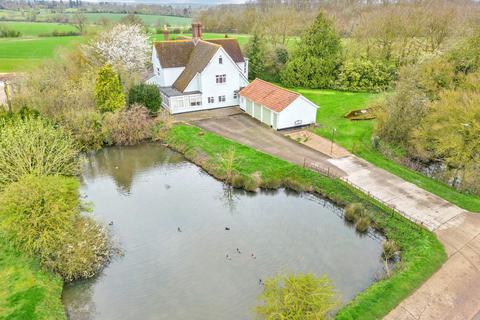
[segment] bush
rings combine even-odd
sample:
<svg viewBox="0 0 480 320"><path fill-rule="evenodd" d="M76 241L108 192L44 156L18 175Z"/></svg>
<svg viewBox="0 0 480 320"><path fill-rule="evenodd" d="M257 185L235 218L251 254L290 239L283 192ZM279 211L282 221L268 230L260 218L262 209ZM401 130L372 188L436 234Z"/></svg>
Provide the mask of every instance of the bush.
<svg viewBox="0 0 480 320"><path fill-rule="evenodd" d="M370 226L370 220L369 218L364 216L365 217L359 217L355 226L357 231L362 233L367 232Z"/></svg>
<svg viewBox="0 0 480 320"><path fill-rule="evenodd" d="M54 176L44 177L26 176L20 180L8 185L0 196L0 227L2 231L15 246L25 253L38 256L43 263L56 258L65 245L65 240L69 238L73 232L73 227L79 204L79 196L78 192L79 182L73 178Z"/></svg>
<svg viewBox="0 0 480 320"><path fill-rule="evenodd" d="M337 88L344 90L355 91L380 91L388 89L393 81L396 77L396 67L393 65L379 60L375 61L364 59L356 59L344 62L340 70L337 80Z"/></svg>
<svg viewBox="0 0 480 320"><path fill-rule="evenodd" d="M149 110L151 114L155 114L159 109L161 105L162 101L158 88L154 85L142 84L137 85L133 86L129 91L128 96L128 105L130 106L135 104L139 104L144 106Z"/></svg>
<svg viewBox="0 0 480 320"><path fill-rule="evenodd" d="M75 140L81 151L96 150L101 148L104 142L105 138L102 126L102 115L96 110L85 109L77 111L69 112L63 115L60 120L63 128L70 133Z"/></svg>
<svg viewBox="0 0 480 320"><path fill-rule="evenodd" d="M81 34L80 32L70 31L60 31L54 30L53 32L47 33L41 33L37 36L42 37L55 37L72 36L80 36Z"/></svg>
<svg viewBox="0 0 480 320"><path fill-rule="evenodd" d="M383 254L384 259L389 260L391 260L397 253L400 250L398 246L395 241L391 240L387 240L382 243L383 250Z"/></svg>
<svg viewBox="0 0 480 320"><path fill-rule="evenodd" d="M134 105L131 108L118 111L115 113L106 113L103 126L107 144L114 145L132 145L148 139L152 137L153 128L156 123L154 119L150 117L149 112L144 106Z"/></svg>
<svg viewBox="0 0 480 320"><path fill-rule="evenodd" d="M123 92L119 77L113 70L110 65L106 65L98 71L98 76L95 85L95 98L96 104L98 109L102 112L114 111L121 108L125 105L125 96Z"/></svg>
<svg viewBox="0 0 480 320"><path fill-rule="evenodd" d="M75 239L70 239L67 246L61 251L56 260L50 261L45 265L62 276L65 281L71 281L82 278L89 278L94 276L110 259L112 254L111 243L108 232L105 228L100 226L91 218L80 216L75 220L74 231Z"/></svg>
<svg viewBox="0 0 480 320"><path fill-rule="evenodd" d="M310 273L306 274L278 275L276 277L266 280L264 289L259 298L262 302L262 305L256 307L255 312L263 319L298 319L311 320L316 319L320 320L329 318L329 314L339 305L338 297L330 280L327 276L317 277Z"/></svg>
<svg viewBox="0 0 480 320"><path fill-rule="evenodd" d="M351 222L355 222L361 217L365 216L365 208L363 204L361 203L351 203L345 208L344 217L347 221Z"/></svg>
<svg viewBox="0 0 480 320"><path fill-rule="evenodd" d="M81 216L78 190L79 182L73 178L57 176L25 176L24 178L7 186L0 196L0 229L14 246L24 253L38 257L43 266L59 274L67 281L79 278L93 276L110 258L110 246L107 234L92 221Z"/></svg>
<svg viewBox="0 0 480 320"><path fill-rule="evenodd" d="M78 160L79 154L74 141L69 134L60 128L55 127L41 118L27 117L23 119L19 118L8 120L4 120L0 124L0 190L7 184L18 180L25 175L59 175L72 176L77 174L79 165Z"/></svg>
<svg viewBox="0 0 480 320"><path fill-rule="evenodd" d="M21 32L16 30L10 29L6 27L2 26L0 26L0 38L16 38L21 36Z"/></svg>

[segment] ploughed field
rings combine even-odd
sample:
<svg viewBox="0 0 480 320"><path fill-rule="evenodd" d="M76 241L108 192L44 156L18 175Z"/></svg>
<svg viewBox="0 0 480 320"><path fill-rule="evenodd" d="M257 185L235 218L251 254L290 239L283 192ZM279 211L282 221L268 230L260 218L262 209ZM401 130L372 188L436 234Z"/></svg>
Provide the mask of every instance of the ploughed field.
<svg viewBox="0 0 480 320"><path fill-rule="evenodd" d="M157 144L144 144L134 147L106 148L89 157L84 169L82 194L95 205L94 214L101 221L114 223L109 227L114 238L123 252L96 278L71 284L65 287L63 297L70 319L250 319L262 287L258 282L281 272L312 272L317 275L328 274L345 302L371 284L382 273L381 252L381 241L373 235L361 236L342 219L340 209L330 202L308 194L299 194L283 190L268 192L249 193L227 187L184 159L181 155Z"/></svg>

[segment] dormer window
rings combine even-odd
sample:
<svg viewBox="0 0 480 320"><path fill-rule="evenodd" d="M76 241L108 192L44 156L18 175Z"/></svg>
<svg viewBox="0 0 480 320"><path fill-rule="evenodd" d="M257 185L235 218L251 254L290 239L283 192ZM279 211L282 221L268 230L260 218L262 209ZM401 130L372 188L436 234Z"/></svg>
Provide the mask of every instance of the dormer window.
<svg viewBox="0 0 480 320"><path fill-rule="evenodd" d="M222 56L219 56L219 60L218 58L219 64L223 64L223 60Z"/></svg>

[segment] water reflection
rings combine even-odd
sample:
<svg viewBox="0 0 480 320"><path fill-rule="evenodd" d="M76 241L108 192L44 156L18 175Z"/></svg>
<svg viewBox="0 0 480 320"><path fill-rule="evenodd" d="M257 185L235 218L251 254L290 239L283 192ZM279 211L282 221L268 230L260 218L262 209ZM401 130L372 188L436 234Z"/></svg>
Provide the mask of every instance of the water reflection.
<svg viewBox="0 0 480 320"><path fill-rule="evenodd" d="M341 293L343 300L347 301L371 283L382 269L380 241L367 237L360 237L352 227L344 224L340 210L330 202L308 194L299 194L285 190L251 193L225 186L182 158L179 154L154 143L128 148L109 148L91 156L85 170L82 192L95 204L95 216L102 221L114 221L111 231L119 240L125 255L114 260L97 278L72 284L65 288L63 299L71 319L248 319L252 318L251 310L262 288L257 281L285 271L300 272L327 273ZM231 259L225 259L227 253Z"/></svg>

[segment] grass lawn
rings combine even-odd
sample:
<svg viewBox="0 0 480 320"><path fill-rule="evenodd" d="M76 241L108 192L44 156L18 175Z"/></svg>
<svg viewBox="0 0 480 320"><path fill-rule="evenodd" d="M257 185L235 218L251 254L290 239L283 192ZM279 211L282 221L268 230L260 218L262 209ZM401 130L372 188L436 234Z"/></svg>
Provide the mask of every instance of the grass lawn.
<svg viewBox="0 0 480 320"><path fill-rule="evenodd" d="M370 140L372 135L374 124L374 120L364 121L352 121L343 117L347 112L364 107L373 99L378 96L370 93L358 93L327 90L297 89L297 91L320 106L317 113L317 122L324 127L315 129L315 133L332 140L333 130L336 127L336 131L334 141L373 164L390 172L464 209L474 212L480 212L480 197L478 196L464 194L455 190L444 184L400 165L387 159L379 152L372 147Z"/></svg>
<svg viewBox="0 0 480 320"><path fill-rule="evenodd" d="M64 307L61 301L61 296L63 285L61 278L47 272L41 270L37 262L18 253L15 249L11 248L5 240L0 239L0 319L37 320L55 320L65 319Z"/></svg>
<svg viewBox="0 0 480 320"><path fill-rule="evenodd" d="M254 176L253 180L261 179L261 185L271 188L283 186L287 186L296 190L312 190L330 199L341 206L354 202L363 202L368 208L372 218L378 229L383 231L388 238L395 241L402 249L402 262L390 278L379 281L373 284L340 310L336 317L340 320L353 320L380 319L430 277L446 259L446 253L434 234L417 226L403 217L388 210L375 201L339 180L328 178L316 173L216 135L191 126L180 125L172 128L166 139L170 146L184 154L187 158L200 165L206 170L221 179L224 174L222 163L219 156L233 149L235 150L234 170L243 177L244 187L248 187L249 181Z"/></svg>

